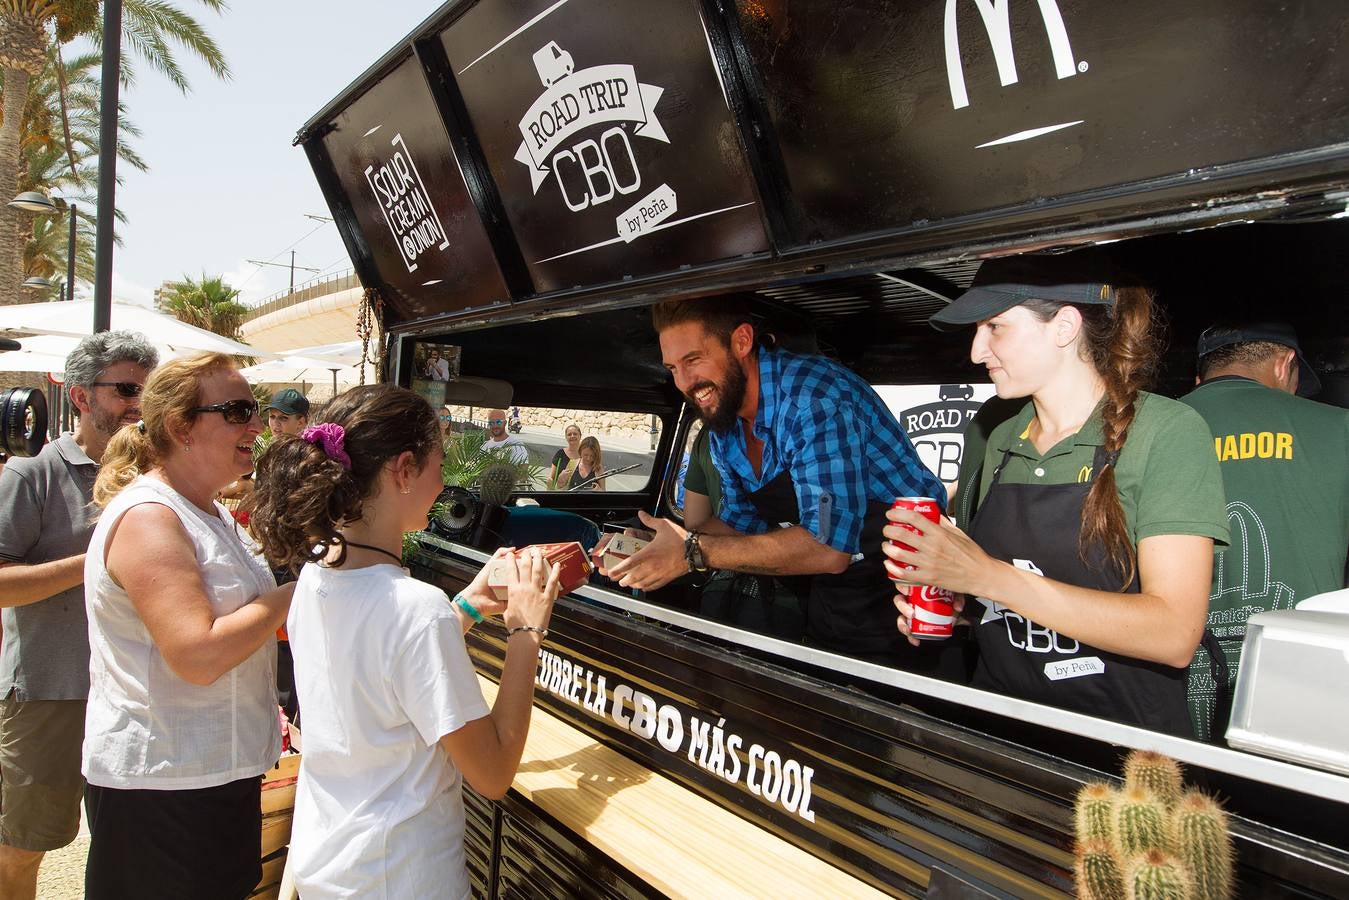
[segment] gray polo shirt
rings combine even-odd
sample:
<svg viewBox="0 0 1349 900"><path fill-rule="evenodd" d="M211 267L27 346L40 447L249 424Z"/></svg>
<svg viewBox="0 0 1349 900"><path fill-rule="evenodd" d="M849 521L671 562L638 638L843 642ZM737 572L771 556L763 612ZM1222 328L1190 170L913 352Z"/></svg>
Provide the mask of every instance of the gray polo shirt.
<svg viewBox="0 0 1349 900"><path fill-rule="evenodd" d="M86 551L98 512L90 503L98 468L67 432L45 446L35 458L11 458L0 475L0 560L32 564L64 559ZM83 584L35 603L3 610L3 644L0 648L0 698L14 690L18 700L87 699L89 684L89 646Z"/></svg>

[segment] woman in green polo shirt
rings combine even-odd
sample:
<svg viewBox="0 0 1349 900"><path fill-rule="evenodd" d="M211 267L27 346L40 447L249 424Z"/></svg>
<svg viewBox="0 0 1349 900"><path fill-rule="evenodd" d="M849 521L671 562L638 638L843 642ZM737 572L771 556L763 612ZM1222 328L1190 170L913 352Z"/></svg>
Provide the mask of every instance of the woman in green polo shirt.
<svg viewBox="0 0 1349 900"><path fill-rule="evenodd" d="M971 360L986 366L1000 398L1029 397L1024 409L990 435L975 512L963 531L945 522L938 530L906 510L890 510L890 521L929 529L916 536L892 524L884 534L916 548L912 553L884 544L891 576L946 588L970 598L980 657L973 684L984 689L1190 737L1184 687L1185 672L1204 630L1215 540L1227 542L1223 485L1203 419L1182 403L1142 391L1157 361L1161 344L1150 292L1111 273L1107 260L1094 250L1056 256L1025 256L985 262L972 288L932 319L939 329L976 324ZM900 594L901 632L913 612Z"/></svg>

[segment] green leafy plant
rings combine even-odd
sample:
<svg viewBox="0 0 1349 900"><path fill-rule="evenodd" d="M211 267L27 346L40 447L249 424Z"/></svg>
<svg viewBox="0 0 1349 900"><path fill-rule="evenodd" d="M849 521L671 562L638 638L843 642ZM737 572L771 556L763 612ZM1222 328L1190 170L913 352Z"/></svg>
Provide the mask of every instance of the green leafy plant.
<svg viewBox="0 0 1349 900"><path fill-rule="evenodd" d="M445 458L442 468L443 482L447 485L457 485L471 489L478 486L483 474L490 467L505 466L514 470L514 483L532 485L543 480L545 467L530 462L518 463L514 461L514 447L488 448L484 446L489 437L488 432L476 429L470 429L460 434L453 434L447 438Z"/></svg>
<svg viewBox="0 0 1349 900"><path fill-rule="evenodd" d="M1103 783L1089 784L1079 792L1075 808L1076 844L1075 870L1079 895L1092 900L1191 900L1226 900L1233 895L1234 856L1225 813L1216 801L1197 790L1185 790L1180 766L1172 759L1146 751L1134 751L1125 762L1122 790Z"/></svg>

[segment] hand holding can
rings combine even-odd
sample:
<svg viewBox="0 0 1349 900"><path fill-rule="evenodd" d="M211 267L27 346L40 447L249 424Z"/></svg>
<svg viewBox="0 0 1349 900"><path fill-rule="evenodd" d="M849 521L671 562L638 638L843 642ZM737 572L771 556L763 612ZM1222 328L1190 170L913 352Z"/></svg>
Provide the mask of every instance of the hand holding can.
<svg viewBox="0 0 1349 900"><path fill-rule="evenodd" d="M905 509L916 513L934 523L938 523L941 516L941 508L935 499L924 497L901 497L894 500L891 508L900 509ZM915 548L898 540L891 540L891 544L911 553ZM897 579L892 577L892 581L897 585L902 587L915 586L915 583ZM921 530L909 525L897 525L905 530L920 534ZM895 561L894 566L908 570L914 567L909 564Z"/></svg>
<svg viewBox="0 0 1349 900"><path fill-rule="evenodd" d="M901 596L912 608L913 612L909 627L911 636L918 640L942 640L950 637L954 631L955 611L951 592L939 587L925 585L892 578ZM906 509L919 514L933 523L939 523L942 509L935 499L923 497L904 497L893 500L892 508ZM893 545L910 552L916 549L898 540L891 540ZM893 565L906 569L915 568L909 564L893 561ZM920 534L921 530L909 525L900 525L906 530Z"/></svg>

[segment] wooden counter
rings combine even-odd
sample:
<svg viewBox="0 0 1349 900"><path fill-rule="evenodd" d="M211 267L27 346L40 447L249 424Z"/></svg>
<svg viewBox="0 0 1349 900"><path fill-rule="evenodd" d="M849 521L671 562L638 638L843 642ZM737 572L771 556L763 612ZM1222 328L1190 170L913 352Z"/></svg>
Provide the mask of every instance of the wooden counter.
<svg viewBox="0 0 1349 900"><path fill-rule="evenodd" d="M536 705L514 790L659 890L673 897L880 897L886 895L659 774L596 742L564 721ZM489 704L495 700L497 684L479 675L483 693Z"/></svg>

